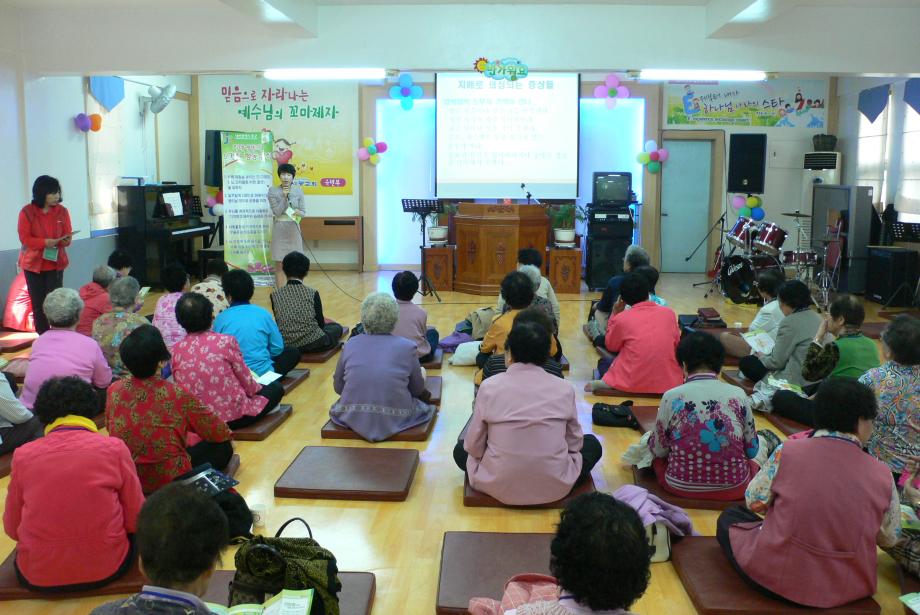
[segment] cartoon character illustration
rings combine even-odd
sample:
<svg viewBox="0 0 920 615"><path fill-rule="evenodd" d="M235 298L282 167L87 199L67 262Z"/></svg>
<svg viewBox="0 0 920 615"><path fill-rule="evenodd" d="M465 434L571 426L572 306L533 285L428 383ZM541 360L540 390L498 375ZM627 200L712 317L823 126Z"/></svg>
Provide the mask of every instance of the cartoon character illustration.
<svg viewBox="0 0 920 615"><path fill-rule="evenodd" d="M286 139L282 138L277 138L274 142L274 149L272 153L272 157L279 165L289 163L293 157L293 153L291 146L297 142L290 142Z"/></svg>
<svg viewBox="0 0 920 615"><path fill-rule="evenodd" d="M803 96L800 88L797 88L794 101L797 111L801 111L805 104L805 100Z"/></svg>
<svg viewBox="0 0 920 615"><path fill-rule="evenodd" d="M824 128L824 121L820 118L814 115L812 115L810 120L806 127L811 128Z"/></svg>
<svg viewBox="0 0 920 615"><path fill-rule="evenodd" d="M682 97L684 112L688 117L696 114L700 112L700 106L699 99L695 97L692 87L689 84L685 86L685 95Z"/></svg>

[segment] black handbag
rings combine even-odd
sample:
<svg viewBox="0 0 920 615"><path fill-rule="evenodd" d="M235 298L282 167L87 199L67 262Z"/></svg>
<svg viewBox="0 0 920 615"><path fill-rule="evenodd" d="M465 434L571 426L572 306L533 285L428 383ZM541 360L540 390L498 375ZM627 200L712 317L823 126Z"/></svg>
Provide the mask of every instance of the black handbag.
<svg viewBox="0 0 920 615"><path fill-rule="evenodd" d="M637 420L630 409L634 401L628 400L618 405L607 404L598 402L592 406L592 423L599 426L616 427L625 427L638 429L639 425Z"/></svg>

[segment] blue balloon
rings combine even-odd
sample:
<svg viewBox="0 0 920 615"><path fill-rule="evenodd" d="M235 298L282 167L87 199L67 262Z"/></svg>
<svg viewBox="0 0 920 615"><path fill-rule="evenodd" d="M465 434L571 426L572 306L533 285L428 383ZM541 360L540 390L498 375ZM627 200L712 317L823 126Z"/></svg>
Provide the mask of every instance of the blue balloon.
<svg viewBox="0 0 920 615"><path fill-rule="evenodd" d="M402 87L411 87L413 84L413 80L411 74L408 73L404 73L399 76L399 85Z"/></svg>
<svg viewBox="0 0 920 615"><path fill-rule="evenodd" d="M765 216L765 212L763 208L759 207L756 207L751 210L751 216L753 220L758 221L762 220Z"/></svg>
<svg viewBox="0 0 920 615"><path fill-rule="evenodd" d="M414 103L414 99L410 97L406 97L401 100L401 105L404 110L409 110L413 108Z"/></svg>
<svg viewBox="0 0 920 615"><path fill-rule="evenodd" d="M397 99L402 98L401 87L397 85L393 85L389 90L389 94L390 98Z"/></svg>

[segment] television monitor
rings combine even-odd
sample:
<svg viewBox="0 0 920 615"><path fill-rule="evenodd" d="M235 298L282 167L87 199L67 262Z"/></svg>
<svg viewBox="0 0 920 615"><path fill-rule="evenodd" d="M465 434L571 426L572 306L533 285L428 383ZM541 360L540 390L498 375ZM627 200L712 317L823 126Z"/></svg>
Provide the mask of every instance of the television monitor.
<svg viewBox="0 0 920 615"><path fill-rule="evenodd" d="M602 204L621 205L627 205L632 201L631 192L631 173L627 172L595 172L593 175L593 187L592 202L596 205Z"/></svg>

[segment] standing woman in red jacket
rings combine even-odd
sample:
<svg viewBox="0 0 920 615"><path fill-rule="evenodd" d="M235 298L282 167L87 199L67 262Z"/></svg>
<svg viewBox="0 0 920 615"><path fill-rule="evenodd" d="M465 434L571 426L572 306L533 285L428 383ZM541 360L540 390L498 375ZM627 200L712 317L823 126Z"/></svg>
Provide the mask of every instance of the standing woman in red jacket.
<svg viewBox="0 0 920 615"><path fill-rule="evenodd" d="M18 231L21 243L20 265L24 272L29 293L33 307L36 332L41 334L50 328L43 310L43 303L47 294L63 285L63 272L68 263L65 248L71 244L73 233L68 211L61 203L61 186L57 179L43 174L35 180L32 190L32 201L23 207L19 214Z"/></svg>

